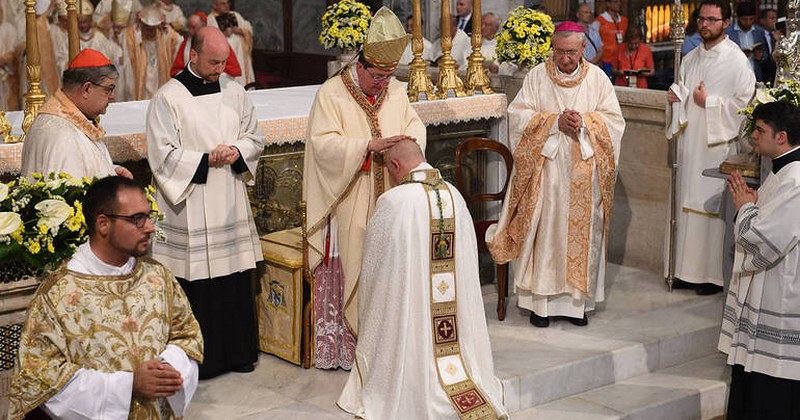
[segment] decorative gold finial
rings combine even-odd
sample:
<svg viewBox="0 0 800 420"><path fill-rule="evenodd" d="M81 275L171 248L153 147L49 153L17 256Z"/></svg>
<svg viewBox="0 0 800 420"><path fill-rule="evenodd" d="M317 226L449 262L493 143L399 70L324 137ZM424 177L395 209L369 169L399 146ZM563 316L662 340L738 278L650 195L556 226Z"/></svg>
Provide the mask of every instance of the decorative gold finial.
<svg viewBox="0 0 800 420"><path fill-rule="evenodd" d="M472 22L473 31L471 39L472 52L468 58L468 65L465 83L465 90L468 95L474 94L475 90L479 90L484 94L490 94L494 92L490 87L490 82L487 69L483 67L484 59L481 53L482 37L482 25L481 0L473 0L473 7Z"/></svg>
<svg viewBox="0 0 800 420"><path fill-rule="evenodd" d="M21 140L15 136L11 134L12 130L12 126L9 120L7 119L5 111L0 111L0 138L3 143L15 143Z"/></svg>
<svg viewBox="0 0 800 420"><path fill-rule="evenodd" d="M22 126L23 130L23 140L39 109L44 103L46 96L41 89L40 76L41 73L38 34L36 22L35 0L25 0L26 26L26 32L27 64L26 68L29 88L25 98L25 106L24 117Z"/></svg>
<svg viewBox="0 0 800 420"><path fill-rule="evenodd" d="M407 87L407 93L410 101L415 102L419 100L419 94L424 93L427 100L436 99L435 86L431 80L427 73L427 65L422 57L423 49L423 41L421 23L421 0L412 0L412 17L413 21L412 40L412 50L414 57L410 64L409 79Z"/></svg>
<svg viewBox="0 0 800 420"><path fill-rule="evenodd" d="M453 90L456 97L462 97L466 96L462 80L458 76L456 70L456 63L451 54L452 44L452 37L450 33L451 22L450 7L449 0L443 0L441 3L441 22L440 26L441 36L441 49L443 54L439 62L439 76L437 86L437 96L443 99L449 97L449 91Z"/></svg>
<svg viewBox="0 0 800 420"><path fill-rule="evenodd" d="M77 0L65 0L66 4L67 16L68 48L68 61L71 61L80 51L80 41L77 20Z"/></svg>

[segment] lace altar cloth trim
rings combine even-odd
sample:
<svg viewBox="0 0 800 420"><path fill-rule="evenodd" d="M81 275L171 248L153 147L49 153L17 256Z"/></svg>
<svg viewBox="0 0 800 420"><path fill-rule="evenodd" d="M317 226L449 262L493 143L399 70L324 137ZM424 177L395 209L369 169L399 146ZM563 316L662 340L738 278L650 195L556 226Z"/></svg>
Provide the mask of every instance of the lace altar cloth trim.
<svg viewBox="0 0 800 420"><path fill-rule="evenodd" d="M433 126L487 119L505 119L508 104L504 94L490 94L431 101L421 101L412 104L426 126ZM304 115L261 119L258 124L258 129L265 139L267 145L291 144L304 141L307 129L309 108ZM110 135L104 139L112 159L116 162L136 161L147 158L146 136L144 132ZM0 173L19 173L21 168L22 150L22 142L13 144L0 144ZM117 132L114 127L104 126L109 133ZM137 109L143 106L137 102ZM310 87L302 87L306 91Z"/></svg>

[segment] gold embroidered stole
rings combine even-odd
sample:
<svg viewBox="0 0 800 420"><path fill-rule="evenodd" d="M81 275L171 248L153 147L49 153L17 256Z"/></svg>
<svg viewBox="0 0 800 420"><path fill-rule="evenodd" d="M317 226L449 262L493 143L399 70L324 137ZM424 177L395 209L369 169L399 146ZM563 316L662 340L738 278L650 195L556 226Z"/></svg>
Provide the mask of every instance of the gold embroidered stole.
<svg viewBox="0 0 800 420"><path fill-rule="evenodd" d="M372 141L382 138L382 135L379 123L379 113L382 105L387 95L387 89L382 90L376 99L372 105L352 78L348 67L341 72L341 77L345 87L349 93L366 115L372 137ZM371 170L375 176L374 195L376 199L385 191L384 171L385 165L382 153L374 153L371 155L372 161Z"/></svg>
<svg viewBox="0 0 800 420"><path fill-rule="evenodd" d="M567 241L567 283L591 297L593 293L588 290L588 256L591 243L591 215L593 210L592 189L593 169L597 170L603 210L603 241L606 242L613 198L616 173L613 145L601 115L597 113L584 113L583 117L587 135L595 155L583 161L579 142L573 138L571 144L571 169ZM516 174L510 187L508 212L509 220L505 228L497 233L493 242L487 245L493 257L499 263L505 263L518 257L530 227L531 220L538 201L541 188L543 166L546 158L540 154L558 114L537 113L532 117L514 154Z"/></svg>
<svg viewBox="0 0 800 420"><path fill-rule="evenodd" d="M88 119L66 95L59 88L45 103L40 109L38 113L55 115L65 119L74 125L91 140L96 142L105 137L105 130Z"/></svg>
<svg viewBox="0 0 800 420"><path fill-rule="evenodd" d="M147 55L144 38L139 43L136 34L136 25L131 25L126 29L125 42L127 49L124 53L129 54L134 80L134 96L133 100L144 100L147 75ZM170 35L158 31L155 40L156 44L159 87L170 79L169 73L175 53L174 46L170 41Z"/></svg>
<svg viewBox="0 0 800 420"><path fill-rule="evenodd" d="M474 382L461 355L458 329L456 264L455 257L455 219L454 202L449 188L442 180L438 170L413 171L405 177L403 183L418 183L424 188L427 196L430 220L430 297L431 319L435 363L439 380L442 387L460 419L497 419L496 415L485 394Z"/></svg>

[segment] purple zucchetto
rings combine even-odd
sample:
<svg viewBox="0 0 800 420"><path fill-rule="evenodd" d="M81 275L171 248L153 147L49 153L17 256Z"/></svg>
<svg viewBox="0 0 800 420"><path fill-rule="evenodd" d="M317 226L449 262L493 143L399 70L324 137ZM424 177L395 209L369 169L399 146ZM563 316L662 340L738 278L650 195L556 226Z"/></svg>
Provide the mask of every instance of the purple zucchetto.
<svg viewBox="0 0 800 420"><path fill-rule="evenodd" d="M570 21L566 21L555 27L555 32L576 32L585 33L584 28L579 24L575 22Z"/></svg>

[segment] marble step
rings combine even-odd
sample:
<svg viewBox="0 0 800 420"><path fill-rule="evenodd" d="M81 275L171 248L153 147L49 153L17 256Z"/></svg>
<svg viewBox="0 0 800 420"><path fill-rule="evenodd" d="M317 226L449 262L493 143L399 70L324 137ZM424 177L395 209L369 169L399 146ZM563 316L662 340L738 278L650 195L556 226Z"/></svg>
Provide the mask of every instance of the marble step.
<svg viewBox="0 0 800 420"><path fill-rule="evenodd" d="M676 366L633 378L600 388L514 413L512 417L516 420L672 420L714 419L721 418L725 412L730 371L725 365L725 357L721 354L715 354Z"/></svg>
<svg viewBox="0 0 800 420"><path fill-rule="evenodd" d="M506 321L498 321L494 312L496 294L484 294L495 365L496 375L503 381L506 407L512 413L517 412L629 380L715 354L722 309L722 295L698 297L693 291L681 290L667 292L660 277L654 274L626 267L608 265L606 289L608 293L606 299L589 318L589 326L577 327L566 321L552 321L549 328L536 328L529 324L527 311L517 309L515 298L509 299Z"/></svg>

